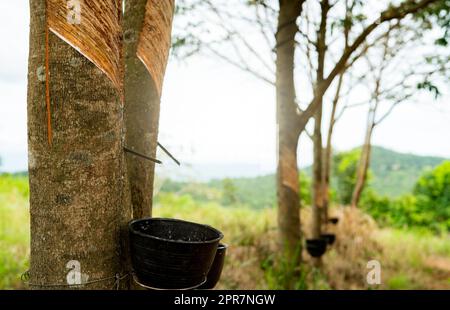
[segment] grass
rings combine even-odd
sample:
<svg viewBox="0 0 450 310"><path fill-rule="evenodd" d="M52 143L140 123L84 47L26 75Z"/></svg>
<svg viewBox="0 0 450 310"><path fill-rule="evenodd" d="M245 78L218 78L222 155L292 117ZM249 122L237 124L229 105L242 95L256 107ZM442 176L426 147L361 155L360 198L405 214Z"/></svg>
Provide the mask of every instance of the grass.
<svg viewBox="0 0 450 310"><path fill-rule="evenodd" d="M27 270L28 266L29 248L29 234L28 189L28 181L26 177L16 177L4 175L0 177L0 288L19 288L23 286L19 280L22 273Z"/></svg>
<svg viewBox="0 0 450 310"><path fill-rule="evenodd" d="M450 249L449 236L443 235L435 235L425 230L421 230L413 229L409 230L389 229L378 230L374 235L375 239L387 249L385 256L390 258L384 264L386 268L387 288L392 289L450 289Z"/></svg>
<svg viewBox="0 0 450 310"><path fill-rule="evenodd" d="M200 204L197 203L188 195L163 194L158 200L158 204L155 205L153 212L153 217L165 217L176 218L203 223L216 227L224 233L225 238L223 241L239 246L254 245L257 237L265 232L275 225L275 214L273 209L256 210L245 207L231 207L223 208L220 204L213 202L208 202Z"/></svg>
<svg viewBox="0 0 450 310"><path fill-rule="evenodd" d="M218 288L229 289L282 289L289 282L293 288L302 289L450 289L450 244L446 235L438 236L424 230L409 230L385 228L379 229L371 218L359 211L352 211L348 209L336 209L332 211L342 219L336 227L328 227L337 234L337 240L324 257L322 270L314 268L307 254L303 253L304 263L302 272L292 278L287 274L286 264L279 255L277 249L276 210L272 208L257 210L245 206L225 207L216 202L196 202L191 196L164 193L159 196L153 212L154 217L166 217L177 218L209 224L221 230L225 234L224 242L229 244L225 267ZM28 268L29 252L29 232L28 183L26 178L2 175L0 179L0 289L11 289L23 287L19 276ZM382 269L382 286L368 286L365 282L366 264L369 259L376 259L380 261ZM301 214L305 236L309 231L309 209L304 209Z"/></svg>
<svg viewBox="0 0 450 310"><path fill-rule="evenodd" d="M406 275L401 275L401 274L392 277L388 279L387 285L389 289L396 290L412 289L414 287L413 286L408 276Z"/></svg>

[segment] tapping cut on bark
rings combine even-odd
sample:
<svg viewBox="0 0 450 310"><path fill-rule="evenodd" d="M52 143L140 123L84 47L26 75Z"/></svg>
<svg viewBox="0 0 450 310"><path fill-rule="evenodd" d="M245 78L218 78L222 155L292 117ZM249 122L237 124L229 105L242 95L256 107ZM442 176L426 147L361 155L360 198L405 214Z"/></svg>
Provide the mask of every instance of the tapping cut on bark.
<svg viewBox="0 0 450 310"><path fill-rule="evenodd" d="M46 35L47 26L45 16L47 9L45 0L30 0L30 43L28 77L28 146L30 197L30 280L34 288L67 288L68 262L75 261L79 263L82 283L92 284L75 287L79 289L111 289L115 283L115 275L125 272L121 263L120 230L126 224L122 200L123 187L122 108L118 91L106 74L79 52L51 31ZM40 70L47 62L51 78L49 85L52 103L51 116L54 120L52 148L47 147L45 96L46 98L46 84L38 75ZM91 282L100 279L108 279L100 282ZM45 50L46 40L49 48ZM48 286L57 284L66 286Z"/></svg>
<svg viewBox="0 0 450 310"><path fill-rule="evenodd" d="M121 0L112 0L94 1L76 0L72 1L62 0L46 0L46 9L45 14L46 26L45 33L45 60L46 94L45 98L47 114L47 139L50 146L52 145L53 134L51 114L50 79L49 56L49 33L50 31L59 37L78 51L105 73L115 86L122 97L122 63L121 20Z"/></svg>
<svg viewBox="0 0 450 310"><path fill-rule="evenodd" d="M297 149L300 132L299 119L297 112L296 98L294 80L295 37L298 30L296 22L301 13L303 1L289 1L279 0L280 6L276 38L276 85L277 119L278 130L277 135L277 187L278 209L278 219L280 238L280 244L291 267L296 267L300 264L301 256L300 202L297 157Z"/></svg>
<svg viewBox="0 0 450 310"><path fill-rule="evenodd" d="M163 1L159 0L148 0L145 9L145 16L140 35L137 54L148 70L155 84L159 95L161 94L163 81L168 58L168 54L171 44L171 37L172 23L175 5L175 0L167 0Z"/></svg>
<svg viewBox="0 0 450 310"><path fill-rule="evenodd" d="M51 31L73 47L92 62L106 74L118 90L122 90L122 78L121 55L122 44L121 33L121 24L122 0L82 0L72 1L72 3L78 2L80 4L76 7L70 6L67 0L47 0L47 6L48 26ZM78 14L79 16L74 18L72 14Z"/></svg>
<svg viewBox="0 0 450 310"><path fill-rule="evenodd" d="M156 157L162 82L168 57L171 39L172 16L174 12L174 1L138 0L127 0L125 4L124 27L124 49L125 69L124 90L125 106L124 104L125 142L128 147L152 157ZM127 177L131 207L133 211L132 218L138 218L151 216L155 167L154 163L141 160L133 156L127 156Z"/></svg>

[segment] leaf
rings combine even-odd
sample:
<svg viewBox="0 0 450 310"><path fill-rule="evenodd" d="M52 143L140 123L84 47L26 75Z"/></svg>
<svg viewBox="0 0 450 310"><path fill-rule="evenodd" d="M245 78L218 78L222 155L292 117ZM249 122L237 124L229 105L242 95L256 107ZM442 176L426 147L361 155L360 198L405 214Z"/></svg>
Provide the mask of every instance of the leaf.
<svg viewBox="0 0 450 310"><path fill-rule="evenodd" d="M440 37L442 38L437 39L435 42L436 45L445 46L449 45L448 44L448 42L446 38L444 37Z"/></svg>
<svg viewBox="0 0 450 310"><path fill-rule="evenodd" d="M441 94L437 86L436 86L429 81L425 81L417 84L417 88L426 90L434 94L435 99L437 99L440 95Z"/></svg>

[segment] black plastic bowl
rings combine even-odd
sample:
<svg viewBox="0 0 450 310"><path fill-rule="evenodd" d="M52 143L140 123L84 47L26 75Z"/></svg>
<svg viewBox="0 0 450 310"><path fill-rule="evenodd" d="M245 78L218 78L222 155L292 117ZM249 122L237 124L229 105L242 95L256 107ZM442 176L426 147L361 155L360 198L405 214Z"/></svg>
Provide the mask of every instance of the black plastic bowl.
<svg viewBox="0 0 450 310"><path fill-rule="evenodd" d="M321 238L325 239L328 245L332 245L335 241L336 238L335 234L327 233L323 233L325 234L321 234Z"/></svg>
<svg viewBox="0 0 450 310"><path fill-rule="evenodd" d="M326 250L327 242L325 239L319 238L321 239L307 239L306 242L306 247L309 254L313 257L320 257L324 254Z"/></svg>
<svg viewBox="0 0 450 310"><path fill-rule="evenodd" d="M335 217L332 217L328 219L328 222L332 224L337 224L339 222L339 218Z"/></svg>
<svg viewBox="0 0 450 310"><path fill-rule="evenodd" d="M219 242L224 237L221 232L209 226L175 219L155 218L132 220L129 224L131 255L134 272L140 283L152 288L163 289L185 289L198 287L205 282L207 274L214 260Z"/></svg>
<svg viewBox="0 0 450 310"><path fill-rule="evenodd" d="M228 246L225 244L220 243L218 246L214 260L212 265L207 275L207 279L205 283L198 288L202 289L211 289L215 287L219 280L221 275L224 264L226 253Z"/></svg>

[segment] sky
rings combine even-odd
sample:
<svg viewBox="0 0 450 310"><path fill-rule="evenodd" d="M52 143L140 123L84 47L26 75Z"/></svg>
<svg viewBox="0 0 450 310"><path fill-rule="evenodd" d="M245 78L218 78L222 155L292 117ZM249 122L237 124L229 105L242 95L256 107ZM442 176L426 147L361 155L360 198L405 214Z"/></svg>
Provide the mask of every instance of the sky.
<svg viewBox="0 0 450 310"><path fill-rule="evenodd" d="M276 150L275 93L274 88L235 68L217 59L197 56L183 63L171 57L167 69L161 105L160 136L159 141L173 152L186 169L181 173L169 165L159 168L162 174L182 174L190 168L192 174L212 177L221 175L238 176L272 173L276 165ZM27 169L26 87L29 21L28 0L0 0L0 35L4 41L0 47L0 157L2 161L0 171L21 171ZM403 103L374 131L373 143L397 151L425 155L432 155L450 158L450 97L446 95L437 102L430 102L427 98L418 103ZM363 107L347 111L337 125L334 138L334 147L338 150L346 150L362 144L366 118ZM312 160L312 145L308 137L302 135L299 145L299 166L309 165Z"/></svg>

